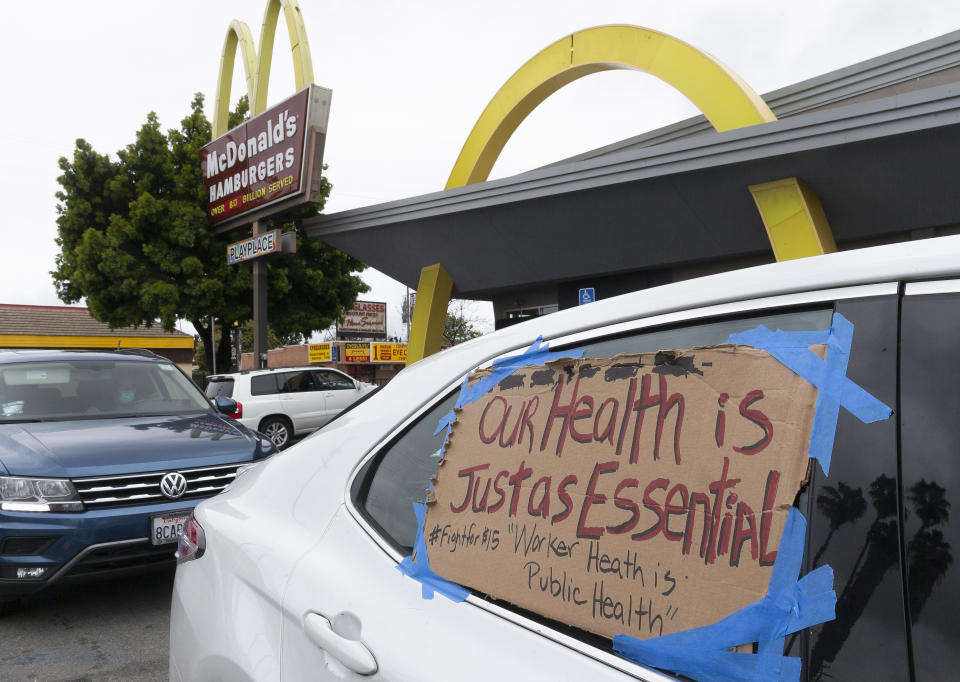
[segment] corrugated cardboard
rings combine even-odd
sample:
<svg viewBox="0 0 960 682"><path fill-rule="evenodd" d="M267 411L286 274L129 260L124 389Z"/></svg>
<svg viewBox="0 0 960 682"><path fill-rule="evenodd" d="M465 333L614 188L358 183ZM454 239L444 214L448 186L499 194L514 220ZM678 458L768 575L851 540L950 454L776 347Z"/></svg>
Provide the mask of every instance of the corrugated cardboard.
<svg viewBox="0 0 960 682"><path fill-rule="evenodd" d="M427 512L424 533L432 569L445 578L551 618L608 637L620 633L647 638L710 624L764 596L787 512L806 478L808 443L817 389L764 352L746 347L721 347L559 362L518 370L479 400L458 411ZM489 371L481 369L470 381L475 382Z"/></svg>

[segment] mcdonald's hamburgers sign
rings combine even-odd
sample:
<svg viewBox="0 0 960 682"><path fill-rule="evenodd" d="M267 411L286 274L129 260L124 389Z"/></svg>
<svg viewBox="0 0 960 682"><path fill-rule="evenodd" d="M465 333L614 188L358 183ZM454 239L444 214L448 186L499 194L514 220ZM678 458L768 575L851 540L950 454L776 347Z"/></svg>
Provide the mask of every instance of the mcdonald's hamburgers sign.
<svg viewBox="0 0 960 682"><path fill-rule="evenodd" d="M289 98L240 125L208 144L201 150L201 168L208 195L208 220L211 225L222 223L225 229L241 222L248 222L302 202L315 201L319 198L323 152L332 91L315 85L310 85Z"/></svg>

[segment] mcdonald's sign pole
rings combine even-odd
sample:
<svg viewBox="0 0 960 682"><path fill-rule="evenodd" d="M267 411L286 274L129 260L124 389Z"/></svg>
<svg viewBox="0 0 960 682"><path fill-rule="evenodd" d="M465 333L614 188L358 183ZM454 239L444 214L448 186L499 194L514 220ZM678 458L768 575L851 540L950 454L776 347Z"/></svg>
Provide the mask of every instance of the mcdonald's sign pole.
<svg viewBox="0 0 960 682"><path fill-rule="evenodd" d="M279 230L266 230L265 220L300 204L320 199L323 156L332 91L313 84L313 68L301 11L296 0L267 0L259 49L254 46L251 32L245 23L235 20L229 24L221 59L213 125L214 140L201 150L201 168L208 195L208 221L218 234L244 226L252 226L251 236L227 247L228 264L252 262L253 272L254 367L265 368L267 355L267 256L296 251L296 232L281 234ZM275 33L281 8L284 14L291 43L297 91L293 96L267 110L266 104ZM242 54L252 118L232 130L226 130L234 63L238 46Z"/></svg>
<svg viewBox="0 0 960 682"><path fill-rule="evenodd" d="M268 293L267 284L267 262L262 258L254 261L252 265L253 269L253 308L254 330L254 367L260 369L266 367L267 349L267 297ZM252 230L254 238L260 237L262 230L261 221L254 221Z"/></svg>

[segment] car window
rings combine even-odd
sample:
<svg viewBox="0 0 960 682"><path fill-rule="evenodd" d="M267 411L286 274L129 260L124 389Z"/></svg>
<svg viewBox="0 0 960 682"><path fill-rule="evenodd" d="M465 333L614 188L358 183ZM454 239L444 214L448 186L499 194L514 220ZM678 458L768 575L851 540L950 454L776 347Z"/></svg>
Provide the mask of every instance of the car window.
<svg viewBox="0 0 960 682"><path fill-rule="evenodd" d="M256 396L275 394L279 392L278 377L276 374L266 374L262 375L251 376L250 381L250 389L251 395Z"/></svg>
<svg viewBox="0 0 960 682"><path fill-rule="evenodd" d="M205 391L205 395L209 398L213 398L221 396L230 398L232 397L235 383L233 378L210 378Z"/></svg>
<svg viewBox="0 0 960 682"><path fill-rule="evenodd" d="M911 679L905 635L904 594L899 554L897 419L893 418L867 425L842 408L838 417L829 477L817 466L813 467L807 498L799 506L808 520L804 573L828 563L834 571L834 587L837 597L836 618L788 638L787 644L793 646L792 654L800 656L804 664L801 680L888 679ZM839 301L835 310L854 324L854 334L846 376L889 406L897 405L897 295Z"/></svg>
<svg viewBox="0 0 960 682"><path fill-rule="evenodd" d="M13 363L0 367L0 421L60 420L140 415L179 414L211 410L209 403L191 382L173 365L165 362L149 362L126 360L57 360L52 361Z"/></svg>
<svg viewBox="0 0 960 682"><path fill-rule="evenodd" d="M159 384L158 389L162 395L172 400L188 400L194 391L187 392L189 384L184 384L180 379L183 375L177 368L171 365L161 365L157 377Z"/></svg>
<svg viewBox="0 0 960 682"><path fill-rule="evenodd" d="M687 326L629 334L624 336L599 340L575 346L584 351L584 357L611 357L619 353L642 353L723 344L731 334L740 332L762 325L774 330L781 329L785 331L820 330L830 328L832 309L819 309L742 318L727 319Z"/></svg>
<svg viewBox="0 0 960 682"><path fill-rule="evenodd" d="M314 374L319 390L355 390L355 384L350 378L336 372L320 370L316 370Z"/></svg>
<svg viewBox="0 0 960 682"><path fill-rule="evenodd" d="M280 393L296 393L316 390L311 373L308 371L299 371L297 372L290 372L282 373L279 378L281 388Z"/></svg>
<svg viewBox="0 0 960 682"><path fill-rule="evenodd" d="M441 455L442 437L434 434L440 417L452 410L457 396L455 392L442 400L422 417L392 445L384 453L368 482L368 487L362 508L393 544L410 552L416 535L416 521L411 503L425 500L429 480L435 473Z"/></svg>
<svg viewBox="0 0 960 682"><path fill-rule="evenodd" d="M383 452L375 467L368 474L369 480L365 487L365 498L359 506L383 531L387 539L400 548L411 548L416 532L416 522L411 503L423 499L429 479L435 474L442 444L442 435L434 435L439 419L451 409L456 398L456 394L445 398ZM773 329L798 330L829 328L833 309L825 308L702 323L666 330L643 331L611 339L604 339L578 346L585 350L584 357L611 357L620 353L653 351L723 343L731 333L748 330L763 324Z"/></svg>
<svg viewBox="0 0 960 682"><path fill-rule="evenodd" d="M923 682L952 678L960 663L960 621L956 617L956 606L960 601L960 567L952 552L960 550L960 527L956 515L960 494L960 433L956 425L960 411L960 353L956 350L960 335L960 293L933 294L904 296L901 329L901 423L904 514L905 519L902 543L905 548L909 613L916 681Z"/></svg>

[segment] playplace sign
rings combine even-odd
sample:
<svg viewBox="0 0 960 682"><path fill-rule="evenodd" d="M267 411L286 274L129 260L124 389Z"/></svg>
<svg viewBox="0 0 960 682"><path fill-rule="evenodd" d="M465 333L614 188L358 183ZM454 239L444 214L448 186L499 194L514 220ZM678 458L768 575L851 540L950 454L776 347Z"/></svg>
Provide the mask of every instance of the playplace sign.
<svg viewBox="0 0 960 682"><path fill-rule="evenodd" d="M320 188L320 173L331 91L312 85L237 127L203 147L201 151L201 169L208 197L208 223L214 225L243 217L252 220L257 209L271 207L275 212L298 203L315 200Z"/></svg>
<svg viewBox="0 0 960 682"><path fill-rule="evenodd" d="M239 263L259 257L281 252L281 238L280 229L269 231L229 245L227 249L227 261L228 265Z"/></svg>

